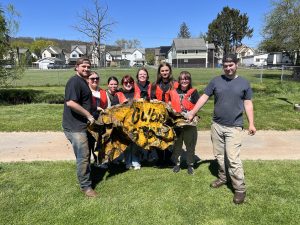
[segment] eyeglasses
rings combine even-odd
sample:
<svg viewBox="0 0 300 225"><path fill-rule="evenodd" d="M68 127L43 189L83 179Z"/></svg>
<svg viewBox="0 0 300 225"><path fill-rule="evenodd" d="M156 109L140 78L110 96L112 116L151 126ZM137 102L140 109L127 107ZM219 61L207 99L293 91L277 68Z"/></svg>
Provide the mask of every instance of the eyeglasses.
<svg viewBox="0 0 300 225"><path fill-rule="evenodd" d="M99 78L100 77L95 77L97 78L88 78L91 80L97 80L98 82Z"/></svg>
<svg viewBox="0 0 300 225"><path fill-rule="evenodd" d="M129 82L127 81L122 83L126 85L129 84L133 84L135 82L131 81Z"/></svg>

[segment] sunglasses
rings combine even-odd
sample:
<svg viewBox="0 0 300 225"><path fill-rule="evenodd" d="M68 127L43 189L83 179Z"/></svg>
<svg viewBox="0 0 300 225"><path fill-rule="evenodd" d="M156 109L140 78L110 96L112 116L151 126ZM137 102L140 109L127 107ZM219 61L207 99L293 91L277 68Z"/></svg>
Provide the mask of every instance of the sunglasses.
<svg viewBox="0 0 300 225"><path fill-rule="evenodd" d="M99 77L95 77L97 78L88 78L91 80L99 80Z"/></svg>
<svg viewBox="0 0 300 225"><path fill-rule="evenodd" d="M129 84L133 84L135 82L131 81L129 82L127 81L122 83L126 85Z"/></svg>

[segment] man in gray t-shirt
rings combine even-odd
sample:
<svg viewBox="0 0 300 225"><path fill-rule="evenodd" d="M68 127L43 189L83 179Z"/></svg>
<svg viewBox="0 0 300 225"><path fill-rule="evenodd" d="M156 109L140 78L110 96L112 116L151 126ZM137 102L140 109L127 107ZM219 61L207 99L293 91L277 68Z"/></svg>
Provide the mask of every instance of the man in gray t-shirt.
<svg viewBox="0 0 300 225"><path fill-rule="evenodd" d="M227 179L226 173L228 172L233 187L235 191L233 202L237 204L243 203L246 195L246 188L244 178L244 172L240 156L241 139L243 127L243 113L245 109L249 124L248 130L250 135L254 135L256 131L254 124L254 114L252 100L252 90L247 80L237 75L238 60L234 54L229 54L224 56L223 61L223 66L224 74L213 79L204 90L204 94L200 97L193 110L188 113L187 116L190 120L194 117L200 108L206 103L210 96L214 95L214 110L213 121L211 127L211 137L213 145L213 152L219 166L218 171L218 179L211 183L211 188L217 188L227 183L228 177Z"/></svg>

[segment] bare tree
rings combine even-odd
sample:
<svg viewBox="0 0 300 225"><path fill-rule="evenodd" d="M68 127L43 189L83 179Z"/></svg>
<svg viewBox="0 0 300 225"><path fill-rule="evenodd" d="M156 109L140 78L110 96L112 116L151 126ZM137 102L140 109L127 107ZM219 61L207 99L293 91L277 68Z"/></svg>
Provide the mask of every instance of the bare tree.
<svg viewBox="0 0 300 225"><path fill-rule="evenodd" d="M83 9L83 10L82 14L78 15L79 20L78 24L73 26L76 30L84 34L90 38L94 44L94 45L96 52L96 56L98 60L97 64L100 68L102 59L103 57L105 60L105 51L101 50L100 45L102 42L111 31L111 27L117 22L113 21L109 20L108 10L108 6L103 6L101 5L99 0L93 0L93 9Z"/></svg>

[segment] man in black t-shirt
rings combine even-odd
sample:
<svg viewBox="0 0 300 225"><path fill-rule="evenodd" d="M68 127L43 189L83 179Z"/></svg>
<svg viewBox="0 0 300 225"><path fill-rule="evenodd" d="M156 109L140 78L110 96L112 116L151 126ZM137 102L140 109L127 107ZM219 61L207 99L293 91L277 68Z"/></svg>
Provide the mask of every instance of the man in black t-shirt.
<svg viewBox="0 0 300 225"><path fill-rule="evenodd" d="M214 110L213 121L211 127L211 138L213 146L214 155L218 163L218 179L211 183L211 188L217 188L227 183L228 179L226 174L228 173L235 192L233 199L234 204L239 204L243 203L246 195L246 189L244 176L244 172L240 155L241 140L243 128L243 112L245 109L249 124L248 130L250 135L254 135L256 131L254 124L254 116L252 98L252 90L247 80L237 75L238 60L234 54L229 54L224 56L223 61L223 66L224 74L216 77L210 81L203 94L198 101L193 110L190 111L187 116L190 120L194 117L198 110L206 103L210 96L214 95Z"/></svg>
<svg viewBox="0 0 300 225"><path fill-rule="evenodd" d="M76 157L77 175L81 190L87 197L96 197L97 193L91 188L92 184L90 176L90 152L88 142L87 123L93 124L95 120L91 114L91 98L92 94L88 85L87 80L90 75L90 70L91 64L89 59L85 58L81 58L77 60L75 68L76 74L68 80L65 90L65 98L62 125L66 136L72 145Z"/></svg>

